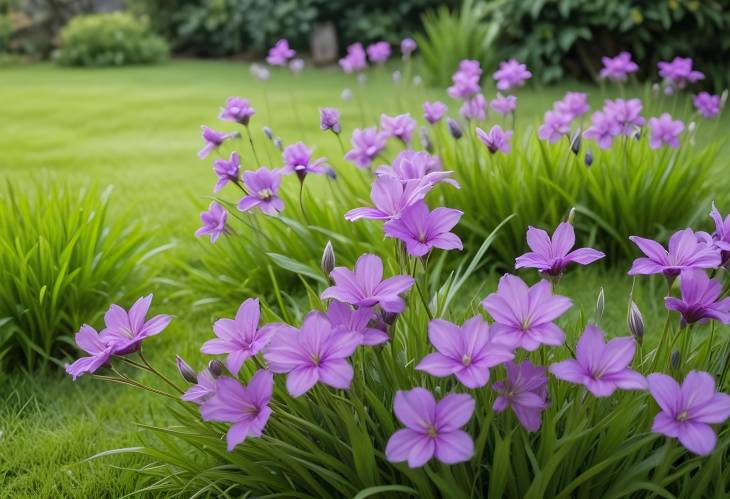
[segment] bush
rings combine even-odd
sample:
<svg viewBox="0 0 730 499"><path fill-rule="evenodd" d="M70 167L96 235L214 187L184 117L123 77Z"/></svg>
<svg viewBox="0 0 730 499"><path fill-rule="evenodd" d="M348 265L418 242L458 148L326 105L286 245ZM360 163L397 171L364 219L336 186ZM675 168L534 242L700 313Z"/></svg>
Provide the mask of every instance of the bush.
<svg viewBox="0 0 730 499"><path fill-rule="evenodd" d="M108 215L110 189L102 192L95 188L87 188L77 193L69 187L52 184L48 186L38 183L34 192L17 193L18 187L11 184L0 195L0 267L4 276L0 285L0 361L13 366L23 365L30 369L45 364L61 351L81 323L95 319L108 303L146 285L143 269L140 265L151 253L145 253L149 248L151 232L140 225L124 219L110 221Z"/></svg>
<svg viewBox="0 0 730 499"><path fill-rule="evenodd" d="M156 63L163 61L168 55L168 46L164 40L151 32L147 24L127 14L119 13L87 15L76 17L60 32L60 45L57 55L58 62L64 65L79 66L115 66Z"/></svg>

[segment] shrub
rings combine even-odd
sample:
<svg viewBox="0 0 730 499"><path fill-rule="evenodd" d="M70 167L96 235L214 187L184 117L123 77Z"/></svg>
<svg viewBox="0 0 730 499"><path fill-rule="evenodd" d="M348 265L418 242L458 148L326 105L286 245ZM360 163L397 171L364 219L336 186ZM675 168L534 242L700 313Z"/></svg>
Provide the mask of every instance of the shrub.
<svg viewBox="0 0 730 499"><path fill-rule="evenodd" d="M117 13L77 16L60 33L60 45L57 55L58 62L64 65L81 66L115 66L156 63L163 61L168 55L168 47L164 40L151 32L146 23L126 14Z"/></svg>
<svg viewBox="0 0 730 499"><path fill-rule="evenodd" d="M38 183L32 192L17 193L18 187L10 184L0 196L0 266L3 276L0 292L0 360L12 366L23 365L30 369L46 364L67 345L70 335L81 322L94 320L108 303L147 285L141 263L153 253L144 253L149 249L151 232L140 225L123 219L111 221L108 214L110 189L102 192L95 188L86 188L77 193L69 187L55 184L46 185Z"/></svg>

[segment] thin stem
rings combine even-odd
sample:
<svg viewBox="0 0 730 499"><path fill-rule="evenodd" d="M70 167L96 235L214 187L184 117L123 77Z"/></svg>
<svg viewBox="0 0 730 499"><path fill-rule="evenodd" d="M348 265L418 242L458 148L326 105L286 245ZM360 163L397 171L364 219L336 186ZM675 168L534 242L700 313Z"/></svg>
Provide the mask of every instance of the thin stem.
<svg viewBox="0 0 730 499"><path fill-rule="evenodd" d="M124 377L119 378L111 376L98 375L94 374L93 377L101 380L119 384L123 384L148 391L156 394L170 398L174 400L178 400L177 397L166 392L147 386L135 381L128 378Z"/></svg>
<svg viewBox="0 0 730 499"><path fill-rule="evenodd" d="M144 365L146 365L149 371L156 375L162 380L182 395L185 391L181 389L161 373L150 364L144 356L140 347L138 354Z"/></svg>
<svg viewBox="0 0 730 499"><path fill-rule="evenodd" d="M337 133L333 132L336 137L340 147L341 151L344 157L346 154L346 150L342 141L342 139L339 133Z"/></svg>
<svg viewBox="0 0 730 499"><path fill-rule="evenodd" d="M310 223L307 214L304 208L303 202L304 182L302 179L300 182L299 199L299 203L301 212L304 219L308 226Z"/></svg>
<svg viewBox="0 0 730 499"><path fill-rule="evenodd" d="M245 126L249 140L250 145L256 162L258 166L262 166L262 164L259 159L257 155L251 132L249 126Z"/></svg>

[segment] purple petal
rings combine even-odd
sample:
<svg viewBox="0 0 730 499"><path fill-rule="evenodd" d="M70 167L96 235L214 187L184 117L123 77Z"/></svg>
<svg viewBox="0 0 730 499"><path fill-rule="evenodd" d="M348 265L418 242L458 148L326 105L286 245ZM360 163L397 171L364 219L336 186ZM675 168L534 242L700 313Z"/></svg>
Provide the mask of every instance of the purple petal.
<svg viewBox="0 0 730 499"><path fill-rule="evenodd" d="M696 406L689 411L689 418L700 423L713 424L722 424L730 415L730 395L723 393L716 393L710 400L698 407Z"/></svg>
<svg viewBox="0 0 730 499"><path fill-rule="evenodd" d="M527 244L533 252L544 257L550 257L552 247L550 238L546 231L530 226L527 232Z"/></svg>
<svg viewBox="0 0 730 499"><path fill-rule="evenodd" d="M553 234L551 244L553 257L566 256L575 244L575 235L573 225L562 221L558 226Z"/></svg>
<svg viewBox="0 0 730 499"><path fill-rule="evenodd" d="M711 453L715 447L717 438L715 433L711 427L706 424L687 421L681 425L678 437L679 441L685 448L694 453L700 455L706 455Z"/></svg>
<svg viewBox="0 0 730 499"><path fill-rule="evenodd" d="M475 408L475 401L469 394L455 394L453 393L446 396L437 403L435 410L435 423L439 432L449 432L457 430L466 424L472 416Z"/></svg>
<svg viewBox="0 0 730 499"><path fill-rule="evenodd" d="M584 369L577 361L570 359L550 365L549 370L553 375L559 379L577 384L583 384L586 379L586 374Z"/></svg>
<svg viewBox="0 0 730 499"><path fill-rule="evenodd" d="M662 265L668 265L667 252L662 245L655 241L637 236L630 236L629 239L636 244L643 253L651 260Z"/></svg>
<svg viewBox="0 0 730 499"><path fill-rule="evenodd" d="M391 462L399 462L406 461L412 449L418 445L424 439L430 438L423 434L407 428L396 431L390 438L386 446L386 458Z"/></svg>
<svg viewBox="0 0 730 499"><path fill-rule="evenodd" d="M418 430L423 430L427 425L432 424L435 420L436 403L432 395L428 390L421 388L415 388L409 391L398 391L395 396L394 403L394 412L399 421L407 427Z"/></svg>
<svg viewBox="0 0 730 499"><path fill-rule="evenodd" d="M289 373L287 377L286 384L287 390L291 396L298 397L305 393L315 385L319 379L319 372L317 368L310 366L297 367Z"/></svg>
<svg viewBox="0 0 730 499"><path fill-rule="evenodd" d="M455 360L440 353L437 352L426 355L416 367L417 370L426 372L432 376L443 377L453 374L464 366Z"/></svg>
<svg viewBox="0 0 730 499"><path fill-rule="evenodd" d="M431 343L439 352L453 359L459 359L466 353L461 350L461 335L458 326L445 320L436 319L429 322L428 329L428 336Z"/></svg>
<svg viewBox="0 0 730 499"><path fill-rule="evenodd" d="M678 437L680 430L681 424L676 421L675 419L664 412L659 412L655 417L651 429L653 432L662 434L674 438Z"/></svg>
<svg viewBox="0 0 730 499"><path fill-rule="evenodd" d="M587 265L606 256L603 252L590 248L581 248L571 252L566 255L565 260L577 263L583 265Z"/></svg>
<svg viewBox="0 0 730 499"><path fill-rule="evenodd" d="M671 377L667 375L659 373L653 373L646 378L649 386L649 390L652 396L663 411L672 416L676 416L678 407L681 400L681 392L680 387L676 381Z"/></svg>
<svg viewBox="0 0 730 499"><path fill-rule="evenodd" d="M474 444L472 439L466 432L458 430L446 433L440 433L435 440L435 456L442 462L448 464L453 464L467 461L474 455Z"/></svg>
<svg viewBox="0 0 730 499"><path fill-rule="evenodd" d="M240 421L232 425L229 429L226 436L227 446L228 452L232 452L236 446L244 441L249 434L250 420L243 420L245 421Z"/></svg>
<svg viewBox="0 0 730 499"><path fill-rule="evenodd" d="M344 359L334 359L321 364L319 368L319 380L323 383L332 387L340 389L349 389L353 376L353 367Z"/></svg>

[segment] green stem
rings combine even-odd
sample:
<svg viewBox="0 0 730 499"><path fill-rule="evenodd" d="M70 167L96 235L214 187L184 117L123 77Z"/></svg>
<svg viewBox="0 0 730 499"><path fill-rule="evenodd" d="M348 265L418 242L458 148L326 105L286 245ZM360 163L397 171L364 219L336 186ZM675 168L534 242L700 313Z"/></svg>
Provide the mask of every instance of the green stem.
<svg viewBox="0 0 730 499"><path fill-rule="evenodd" d="M148 369L151 372L157 376L163 381L175 390L181 394L183 394L185 391L181 389L175 384L151 365L144 356L141 347L138 353L140 359Z"/></svg>
<svg viewBox="0 0 730 499"><path fill-rule="evenodd" d="M249 140L250 145L256 162L258 166L262 166L262 164L259 159L257 155L252 136L249 126L245 126Z"/></svg>

